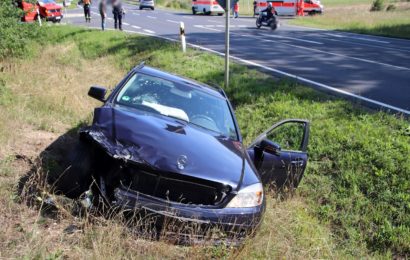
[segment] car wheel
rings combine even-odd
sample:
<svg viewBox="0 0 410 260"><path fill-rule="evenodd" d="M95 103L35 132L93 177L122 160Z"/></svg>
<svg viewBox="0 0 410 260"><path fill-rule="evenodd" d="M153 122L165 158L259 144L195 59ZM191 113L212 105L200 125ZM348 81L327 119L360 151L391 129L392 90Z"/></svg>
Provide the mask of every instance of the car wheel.
<svg viewBox="0 0 410 260"><path fill-rule="evenodd" d="M154 10L154 7L151 7L151 10Z"/></svg>
<svg viewBox="0 0 410 260"><path fill-rule="evenodd" d="M54 183L56 191L62 193L70 198L78 198L83 193L88 190L92 182L92 172L93 152L93 148L88 144L80 140L79 142L69 154L67 164L64 171L58 178Z"/></svg>
<svg viewBox="0 0 410 260"><path fill-rule="evenodd" d="M139 9L140 10L144 9L140 6Z"/></svg>
<svg viewBox="0 0 410 260"><path fill-rule="evenodd" d="M218 16L222 16L224 14L222 13L218 13Z"/></svg>
<svg viewBox="0 0 410 260"><path fill-rule="evenodd" d="M195 15L197 14L195 13L197 13L195 8L193 6L192 8L192 14Z"/></svg>

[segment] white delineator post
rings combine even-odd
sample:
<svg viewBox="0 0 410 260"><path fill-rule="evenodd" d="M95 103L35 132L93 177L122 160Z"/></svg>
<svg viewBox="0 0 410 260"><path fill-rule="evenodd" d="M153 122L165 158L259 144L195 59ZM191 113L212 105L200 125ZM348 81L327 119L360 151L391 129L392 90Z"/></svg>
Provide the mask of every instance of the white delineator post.
<svg viewBox="0 0 410 260"><path fill-rule="evenodd" d="M185 35L184 22L180 22L180 34L182 49L183 52L186 52L186 42Z"/></svg>
<svg viewBox="0 0 410 260"><path fill-rule="evenodd" d="M39 26L42 26L42 23L40 15L39 10L40 9L36 8L37 13L37 17L39 24Z"/></svg>

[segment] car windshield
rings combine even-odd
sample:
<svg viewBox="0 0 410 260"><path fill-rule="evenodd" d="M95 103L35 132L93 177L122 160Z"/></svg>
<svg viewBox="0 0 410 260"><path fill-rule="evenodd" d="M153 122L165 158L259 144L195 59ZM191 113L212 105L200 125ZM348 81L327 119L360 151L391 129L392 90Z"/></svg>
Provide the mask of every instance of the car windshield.
<svg viewBox="0 0 410 260"><path fill-rule="evenodd" d="M42 0L38 2L45 4L54 3L56 2L53 0Z"/></svg>
<svg viewBox="0 0 410 260"><path fill-rule="evenodd" d="M134 74L121 90L116 99L117 104L133 107L137 109L159 114L185 121L189 123L217 133L238 141L238 137L235 126L227 101L223 97L218 97L187 85L173 82L144 74L140 73Z"/></svg>

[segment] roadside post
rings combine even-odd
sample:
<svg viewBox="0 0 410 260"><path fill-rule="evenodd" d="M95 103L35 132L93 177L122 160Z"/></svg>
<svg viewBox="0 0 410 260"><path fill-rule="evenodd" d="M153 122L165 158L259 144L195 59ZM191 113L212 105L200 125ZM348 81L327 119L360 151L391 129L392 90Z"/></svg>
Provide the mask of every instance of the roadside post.
<svg viewBox="0 0 410 260"><path fill-rule="evenodd" d="M183 53L184 52L186 52L186 42L185 33L184 22L180 22L180 36L182 48Z"/></svg>
<svg viewBox="0 0 410 260"><path fill-rule="evenodd" d="M42 26L42 23L40 15L39 10L40 9L36 8L38 23L39 21L39 26Z"/></svg>
<svg viewBox="0 0 410 260"><path fill-rule="evenodd" d="M225 16L226 20L225 23L225 81L224 79L225 88L229 87L229 44L230 36L229 38L230 30L229 26L230 12L230 0L226 0L225 11Z"/></svg>
<svg viewBox="0 0 410 260"><path fill-rule="evenodd" d="M229 87L229 38L230 29L229 25L230 13L231 0L217 0L218 4L225 10L225 70L224 81L225 87Z"/></svg>

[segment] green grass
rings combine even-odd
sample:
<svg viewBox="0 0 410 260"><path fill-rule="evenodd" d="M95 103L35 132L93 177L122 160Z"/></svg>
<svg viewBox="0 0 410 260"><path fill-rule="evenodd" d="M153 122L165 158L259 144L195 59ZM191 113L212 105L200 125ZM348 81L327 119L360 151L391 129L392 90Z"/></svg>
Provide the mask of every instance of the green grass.
<svg viewBox="0 0 410 260"><path fill-rule="evenodd" d="M371 12L370 10L372 1L333 0L335 1L327 0L329 1L322 1L325 7L325 11L323 15L300 17L290 22L291 24L330 29L346 31L358 33L377 35L384 36L404 38L410 39L410 2L385 1L385 5L384 10L376 12ZM396 9L393 11L386 11L386 7L390 4L396 5Z"/></svg>
<svg viewBox="0 0 410 260"><path fill-rule="evenodd" d="M73 241L64 237L54 243L52 249L43 244L51 239L44 232L26 245L40 256L60 254L59 248L64 251L64 243L71 243L78 258L105 256L126 258L133 255L158 258L167 256L174 257L207 258L224 256L234 258L326 258L406 256L410 254L410 147L409 122L401 117L362 108L342 99L336 98L290 81L279 81L270 76L234 63L231 68L232 75L230 87L223 87L236 108L236 113L246 144L273 123L285 118L305 118L311 120L311 137L309 147L309 163L296 197L283 201L270 198L265 218L260 230L243 248L234 250L230 249L201 247L181 248L160 242L149 245L136 243L134 247L112 236L103 236L107 226L91 225ZM202 82L223 86L223 58L191 49L184 54L178 45L147 37L134 36L115 32L104 32L60 26L45 29L45 37L40 44L32 44L33 52L46 58L50 67L35 69L36 57L7 61L15 69L1 74L3 85L0 100L0 109L8 114L1 114L0 141L5 156L0 165L6 173L0 175L4 183L0 184L3 208L17 207L8 199L7 193L13 183L8 177L13 170L8 151L3 147L13 147L25 142L24 138L17 138L13 130L23 126L62 134L82 122L89 120L92 109L96 104L86 97L87 88L92 84L112 86L131 68L142 61L151 66L192 78ZM24 238L14 244L0 245L0 252L16 253L20 256L33 256L27 251L18 249ZM12 228L6 229L8 236L21 237ZM46 75L47 70L57 71L60 76L56 78ZM117 234L132 241L136 240L122 231ZM16 141L10 144L6 141L11 138Z"/></svg>

